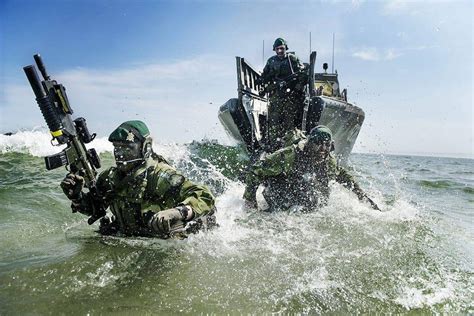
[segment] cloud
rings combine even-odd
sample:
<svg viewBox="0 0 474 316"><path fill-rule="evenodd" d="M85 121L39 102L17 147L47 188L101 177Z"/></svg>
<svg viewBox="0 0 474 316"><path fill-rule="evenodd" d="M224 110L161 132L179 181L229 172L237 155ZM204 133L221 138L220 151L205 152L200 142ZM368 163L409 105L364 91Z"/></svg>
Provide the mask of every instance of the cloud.
<svg viewBox="0 0 474 316"><path fill-rule="evenodd" d="M350 9L358 9L360 8L362 4L366 2L366 0L350 0L350 6L347 6L348 1L346 0L323 0L320 2L324 3L328 3L336 5L344 5L342 6L347 7Z"/></svg>
<svg viewBox="0 0 474 316"><path fill-rule="evenodd" d="M373 47L369 47L367 48L363 48L355 51L352 55L352 56L363 60L370 61L381 61L385 60L386 61L393 60L403 55L403 54L400 50L392 49L394 48L387 49L383 52L380 52L377 48Z"/></svg>
<svg viewBox="0 0 474 316"><path fill-rule="evenodd" d="M70 69L57 74L52 74L52 77L65 85L75 115L86 117L91 130L106 135L122 121L132 119L141 119L150 125L150 129L166 141L188 141L206 136L215 137L208 134L218 124L217 113L219 106L232 97L236 97L235 62L233 57L202 55L184 60L136 65L113 69L90 69L82 68ZM25 85L12 85L5 87L5 103L2 107L2 129L14 130L20 127L29 127L44 125L40 112L34 102L34 96L25 79ZM28 115L21 114L27 111Z"/></svg>
<svg viewBox="0 0 474 316"><path fill-rule="evenodd" d="M403 55L401 52L397 52L396 50L392 49L388 49L385 55L385 60L392 60L397 58Z"/></svg>
<svg viewBox="0 0 474 316"><path fill-rule="evenodd" d="M387 15L402 15L419 16L422 12L426 12L426 7L427 7L426 3L422 1L396 0L390 0L384 2L382 9L382 14Z"/></svg>
<svg viewBox="0 0 474 316"><path fill-rule="evenodd" d="M351 4L354 9L358 9L365 1L366 0L351 0Z"/></svg>
<svg viewBox="0 0 474 316"><path fill-rule="evenodd" d="M399 12L407 9L409 3L405 0L388 0L390 1L386 1L384 6L383 8L385 13L395 12Z"/></svg>
<svg viewBox="0 0 474 316"><path fill-rule="evenodd" d="M438 48L438 45L419 45L419 46L400 48L389 48L382 51L375 47L366 47L354 50L352 56L363 60L370 61L390 61L398 58L404 55L408 52L413 51L422 51L422 50Z"/></svg>
<svg viewBox="0 0 474 316"><path fill-rule="evenodd" d="M364 48L354 52L352 55L352 56L363 60L372 61L379 61L380 59L380 54L377 49L378 48L372 47L368 48Z"/></svg>

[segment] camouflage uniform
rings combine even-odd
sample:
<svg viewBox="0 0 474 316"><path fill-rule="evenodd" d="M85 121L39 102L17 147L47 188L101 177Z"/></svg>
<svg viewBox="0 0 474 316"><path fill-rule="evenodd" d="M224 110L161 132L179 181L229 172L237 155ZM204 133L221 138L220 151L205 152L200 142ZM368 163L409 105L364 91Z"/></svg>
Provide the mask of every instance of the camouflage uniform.
<svg viewBox="0 0 474 316"><path fill-rule="evenodd" d="M130 170L112 167L104 171L98 176L96 186L104 209L110 208L113 215L111 220L105 217L101 220L99 231L103 234L111 234L120 233L124 235L170 237L170 233L178 231L194 231L202 227L206 228L215 224L215 198L206 186L195 184L187 179L168 164L164 158L154 153L151 149L151 140L148 129L142 121L129 121L123 123L110 135L109 140L114 143L114 155L118 165L120 156L117 157L121 144L137 144L141 146L137 151L141 158L129 164ZM86 193L79 191L83 188L66 177L61 186L72 202L72 211L91 216L94 202L90 192ZM188 213L190 206L194 215L191 220L186 216L175 218L170 224L170 231L164 231L157 228L156 217L163 213L171 211L175 214ZM77 193L69 193L74 186Z"/></svg>
<svg viewBox="0 0 474 316"><path fill-rule="evenodd" d="M269 58L263 71L262 76L262 82L266 86L265 91L269 93L268 124L268 134L270 149L272 151L282 147L281 143L277 140L282 138L287 131L296 127L300 129L302 122L304 103L304 94L303 89L307 79L303 71L304 67L296 56L288 52L285 57L281 58L276 55Z"/></svg>
<svg viewBox="0 0 474 316"><path fill-rule="evenodd" d="M148 158L146 162L127 176L123 176L114 166L100 174L97 180L97 187L103 199L103 204L105 208L109 207L113 215L112 223L102 223L101 229L104 234L119 232L125 235L133 235L148 236L157 235L146 225L154 213L181 205L190 205L195 214L196 227L213 225L215 221L214 210L215 198L207 187L195 184L188 180L174 169L161 157ZM87 194L82 194L80 199L73 201L72 209L86 215L92 215L91 202ZM180 225L185 226L183 221Z"/></svg>
<svg viewBox="0 0 474 316"><path fill-rule="evenodd" d="M366 196L355 181L353 177L344 169L338 166L334 157L330 154L324 159L312 164L309 163L308 158L305 154L305 147L308 141L307 139L303 139L297 143L283 148L267 156L252 166L246 178L246 189L244 194L244 198L249 201L255 202L256 198L256 191L260 183L265 183L265 188L263 194L266 201L269 205L270 210L288 209L294 205L302 206L306 210L310 210L321 205L325 205L330 194L329 185L330 180L334 180L356 193L360 200Z"/></svg>

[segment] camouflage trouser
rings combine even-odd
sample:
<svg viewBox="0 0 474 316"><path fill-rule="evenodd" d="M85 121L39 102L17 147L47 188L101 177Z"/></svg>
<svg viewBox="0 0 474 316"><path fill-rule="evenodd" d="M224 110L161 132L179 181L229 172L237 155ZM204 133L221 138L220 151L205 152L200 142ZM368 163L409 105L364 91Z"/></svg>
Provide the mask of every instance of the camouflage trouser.
<svg viewBox="0 0 474 316"><path fill-rule="evenodd" d="M268 150L272 152L283 147L283 142L282 140L285 134L295 128L301 129L304 106L304 96L298 95L287 95L282 97L277 94L271 96L269 101L268 116L268 141L267 139Z"/></svg>

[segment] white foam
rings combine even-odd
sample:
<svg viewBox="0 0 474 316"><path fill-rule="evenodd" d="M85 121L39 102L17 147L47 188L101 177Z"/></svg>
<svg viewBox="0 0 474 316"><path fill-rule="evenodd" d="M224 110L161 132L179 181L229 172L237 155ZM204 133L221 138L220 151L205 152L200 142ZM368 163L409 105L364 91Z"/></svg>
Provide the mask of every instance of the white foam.
<svg viewBox="0 0 474 316"><path fill-rule="evenodd" d="M331 193L327 207L322 209L323 212L331 212L335 216L339 216L358 224L362 224L375 221L390 222L416 221L420 219L420 210L401 197L396 199L392 206L384 203L382 193L377 191L370 192L369 194L382 211L377 211L373 209L367 201L359 201L355 194L336 183L331 184ZM334 214L334 209L338 210Z"/></svg>
<svg viewBox="0 0 474 316"><path fill-rule="evenodd" d="M58 146L54 146L50 143L52 138L48 131L41 129L40 130L24 131L20 131L10 136L0 135L0 153L4 154L10 152L27 153L33 156L45 156L57 153L66 147L64 145ZM105 138L97 138L85 146L88 148L95 148L98 153L107 152L111 152L113 149L112 144Z"/></svg>
<svg viewBox="0 0 474 316"><path fill-rule="evenodd" d="M423 280L423 288L415 287L408 285L401 287L399 291L400 293L398 297L394 301L407 309L420 308L427 306L431 306L445 302L451 298L455 297L455 289L451 283L446 284L444 287L440 287L437 285L428 281Z"/></svg>
<svg viewBox="0 0 474 316"><path fill-rule="evenodd" d="M35 156L45 156L57 153L66 147L66 145L54 146L50 143L52 138L48 130L42 128L26 131L20 131L10 136L0 135L0 152L2 154L11 152L26 153ZM175 161L187 159L189 152L185 146L181 144L170 143L166 144L161 144L154 141L154 150L168 159ZM85 145L88 148L95 148L98 153L113 152L113 147L112 143L108 141L107 137L97 137L90 143Z"/></svg>

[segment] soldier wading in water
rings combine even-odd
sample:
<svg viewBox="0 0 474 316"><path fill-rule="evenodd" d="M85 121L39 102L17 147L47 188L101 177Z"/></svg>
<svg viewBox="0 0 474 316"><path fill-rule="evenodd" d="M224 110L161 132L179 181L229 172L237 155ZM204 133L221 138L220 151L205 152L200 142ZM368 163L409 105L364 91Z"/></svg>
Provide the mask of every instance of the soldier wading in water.
<svg viewBox="0 0 474 316"><path fill-rule="evenodd" d="M334 148L331 130L325 126L320 125L312 129L307 137L300 138L300 140L271 154L256 162L250 169L246 177L246 188L244 194L244 198L251 206L256 207L256 190L262 182L265 186L263 194L270 211L281 210L288 210L294 206L299 206L304 211L310 211L319 206L326 204L330 194L329 181L334 180L355 193L359 199L367 201L375 210L379 210L377 204L370 199L362 190L351 175L344 169L338 166L335 159L330 153Z"/></svg>
<svg viewBox="0 0 474 316"><path fill-rule="evenodd" d="M142 121L128 121L123 123L109 135L109 141L113 142L116 166L102 172L97 179L97 188L102 199L104 209L109 207L113 215L110 219L106 217L101 219L99 232L106 235L118 233L127 236L152 236L167 238L175 234L182 237L186 236L185 232L193 232L201 228L208 228L215 225L215 198L206 186L194 184L170 166L164 158L153 152L152 147L152 140L147 126ZM90 194L82 192L84 179L79 174L68 174L61 184L63 191L72 202L71 206L74 212L79 212L88 216L92 214L92 208Z"/></svg>

